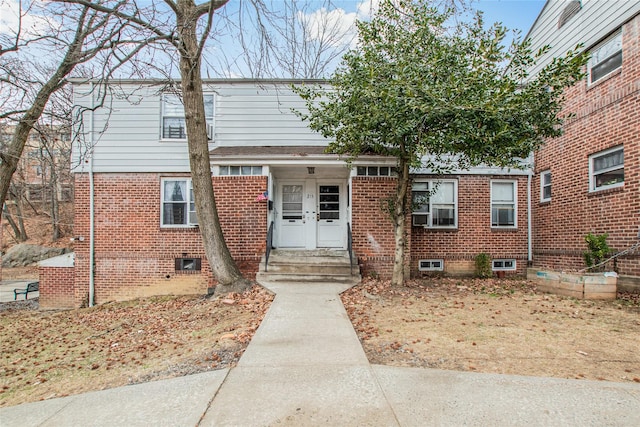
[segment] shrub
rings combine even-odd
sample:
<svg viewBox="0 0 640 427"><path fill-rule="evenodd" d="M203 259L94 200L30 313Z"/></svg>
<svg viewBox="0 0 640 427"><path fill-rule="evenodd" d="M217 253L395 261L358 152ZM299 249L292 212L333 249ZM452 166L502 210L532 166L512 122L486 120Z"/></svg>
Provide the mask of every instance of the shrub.
<svg viewBox="0 0 640 427"><path fill-rule="evenodd" d="M583 253L584 260L587 267L591 269L606 259L609 255L611 251L606 242L608 234L596 235L589 233L585 236L585 240L588 250ZM605 266L601 266L598 270L603 270Z"/></svg>
<svg viewBox="0 0 640 427"><path fill-rule="evenodd" d="M479 253L475 258L475 271L476 277L483 278L487 278L491 277L493 273L492 271L491 256L486 253Z"/></svg>

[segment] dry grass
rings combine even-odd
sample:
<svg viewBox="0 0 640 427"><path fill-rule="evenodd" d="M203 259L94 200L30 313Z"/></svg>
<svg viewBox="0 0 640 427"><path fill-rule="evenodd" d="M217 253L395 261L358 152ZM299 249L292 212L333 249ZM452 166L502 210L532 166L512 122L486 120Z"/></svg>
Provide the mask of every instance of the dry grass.
<svg viewBox="0 0 640 427"><path fill-rule="evenodd" d="M4 304L0 317L0 341L1 345L0 368L0 407L73 394L232 366L236 363L251 339L273 298L264 289L256 287L248 293L215 300L198 297L158 297L120 303L105 304L92 308L53 312L36 311L34 302Z"/></svg>
<svg viewBox="0 0 640 427"><path fill-rule="evenodd" d="M465 371L616 381L640 381L640 354L637 349L640 332L640 296L626 295L613 302L576 300L571 298L537 293L532 282L512 280L434 280L415 281L402 288L392 288L388 282L368 280L343 294L343 300L371 363L399 366L414 366Z"/></svg>

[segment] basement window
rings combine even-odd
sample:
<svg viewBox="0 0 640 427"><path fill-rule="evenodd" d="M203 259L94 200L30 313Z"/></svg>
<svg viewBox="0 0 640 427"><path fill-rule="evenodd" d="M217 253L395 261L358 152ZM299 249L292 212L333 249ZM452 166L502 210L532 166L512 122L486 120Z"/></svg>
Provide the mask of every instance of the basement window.
<svg viewBox="0 0 640 427"><path fill-rule="evenodd" d="M444 261L441 259L426 259L424 260L419 260L418 267L419 271L443 271Z"/></svg>
<svg viewBox="0 0 640 427"><path fill-rule="evenodd" d="M176 272L193 272L201 270L201 258L175 258L175 268Z"/></svg>
<svg viewBox="0 0 640 427"><path fill-rule="evenodd" d="M496 259L492 261L492 270L495 271L515 271L516 269L516 260L514 259Z"/></svg>

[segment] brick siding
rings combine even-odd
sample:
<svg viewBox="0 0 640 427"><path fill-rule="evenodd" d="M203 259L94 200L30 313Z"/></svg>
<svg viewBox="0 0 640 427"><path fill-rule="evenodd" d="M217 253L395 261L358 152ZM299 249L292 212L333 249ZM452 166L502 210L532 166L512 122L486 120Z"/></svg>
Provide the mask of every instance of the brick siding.
<svg viewBox="0 0 640 427"><path fill-rule="evenodd" d="M110 300L124 300L148 295L171 294L205 294L208 288L215 285L204 251L198 228L160 228L161 178L186 175L156 174L104 174L95 174L95 303L101 303ZM267 204L255 202L256 196L266 190L267 177L259 176L241 177L213 177L216 201L227 246L245 277L254 279L265 244ZM76 243L76 271L74 301L77 306L87 299L89 284L89 188L87 174L76 174L76 189L75 236L84 236L84 241ZM201 272L179 272L175 270L175 258L202 258Z"/></svg>
<svg viewBox="0 0 640 427"><path fill-rule="evenodd" d="M451 275L474 275L474 257L481 252L489 253L494 258L516 258L517 274L524 274L527 266L527 177L507 176L484 176L462 175L445 177L458 180L458 227L454 229L429 229L411 226L411 215L406 218L408 260L412 278L426 273L418 272L418 262L422 259L444 259L445 273ZM388 199L392 198L396 190L396 179L381 177L354 177L352 184L352 206L354 250L365 275L374 273L382 277L390 277L393 269L395 242L392 222L384 209ZM490 183L492 179L505 179L517 181L517 229L491 229ZM419 178L431 178L426 175Z"/></svg>
<svg viewBox="0 0 640 427"><path fill-rule="evenodd" d="M73 308L79 306L74 296L75 272L75 267L39 267L39 307L42 309L56 309Z"/></svg>
<svg viewBox="0 0 640 427"><path fill-rule="evenodd" d="M608 234L609 247L619 250L626 249L638 241L640 220L640 16L636 16L623 28L623 63L620 70L589 87L585 79L567 92L565 112L575 115L565 123L564 136L548 140L543 148L536 152L533 202L534 266L558 270L578 270L585 267L582 255L586 248L584 238L587 233ZM620 145L624 146L624 186L607 190L589 192L589 155ZM640 253L618 259L617 267L620 274L640 276ZM545 203L540 202L540 171L551 170L552 178L552 200Z"/></svg>

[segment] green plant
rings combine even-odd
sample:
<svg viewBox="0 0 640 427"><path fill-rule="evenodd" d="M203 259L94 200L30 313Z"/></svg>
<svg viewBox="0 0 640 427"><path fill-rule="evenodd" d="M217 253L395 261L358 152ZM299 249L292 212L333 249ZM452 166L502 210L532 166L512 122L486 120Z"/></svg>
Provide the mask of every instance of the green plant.
<svg viewBox="0 0 640 427"><path fill-rule="evenodd" d="M482 278L488 278L492 276L492 269L491 258L489 254L485 253L479 253L475 258L475 273L477 277Z"/></svg>
<svg viewBox="0 0 640 427"><path fill-rule="evenodd" d="M590 269L596 269L597 265L601 271L604 266L598 266L611 252L606 242L608 234L595 235L589 232L585 237L585 241L587 245L588 250L583 253L584 260L586 265Z"/></svg>

